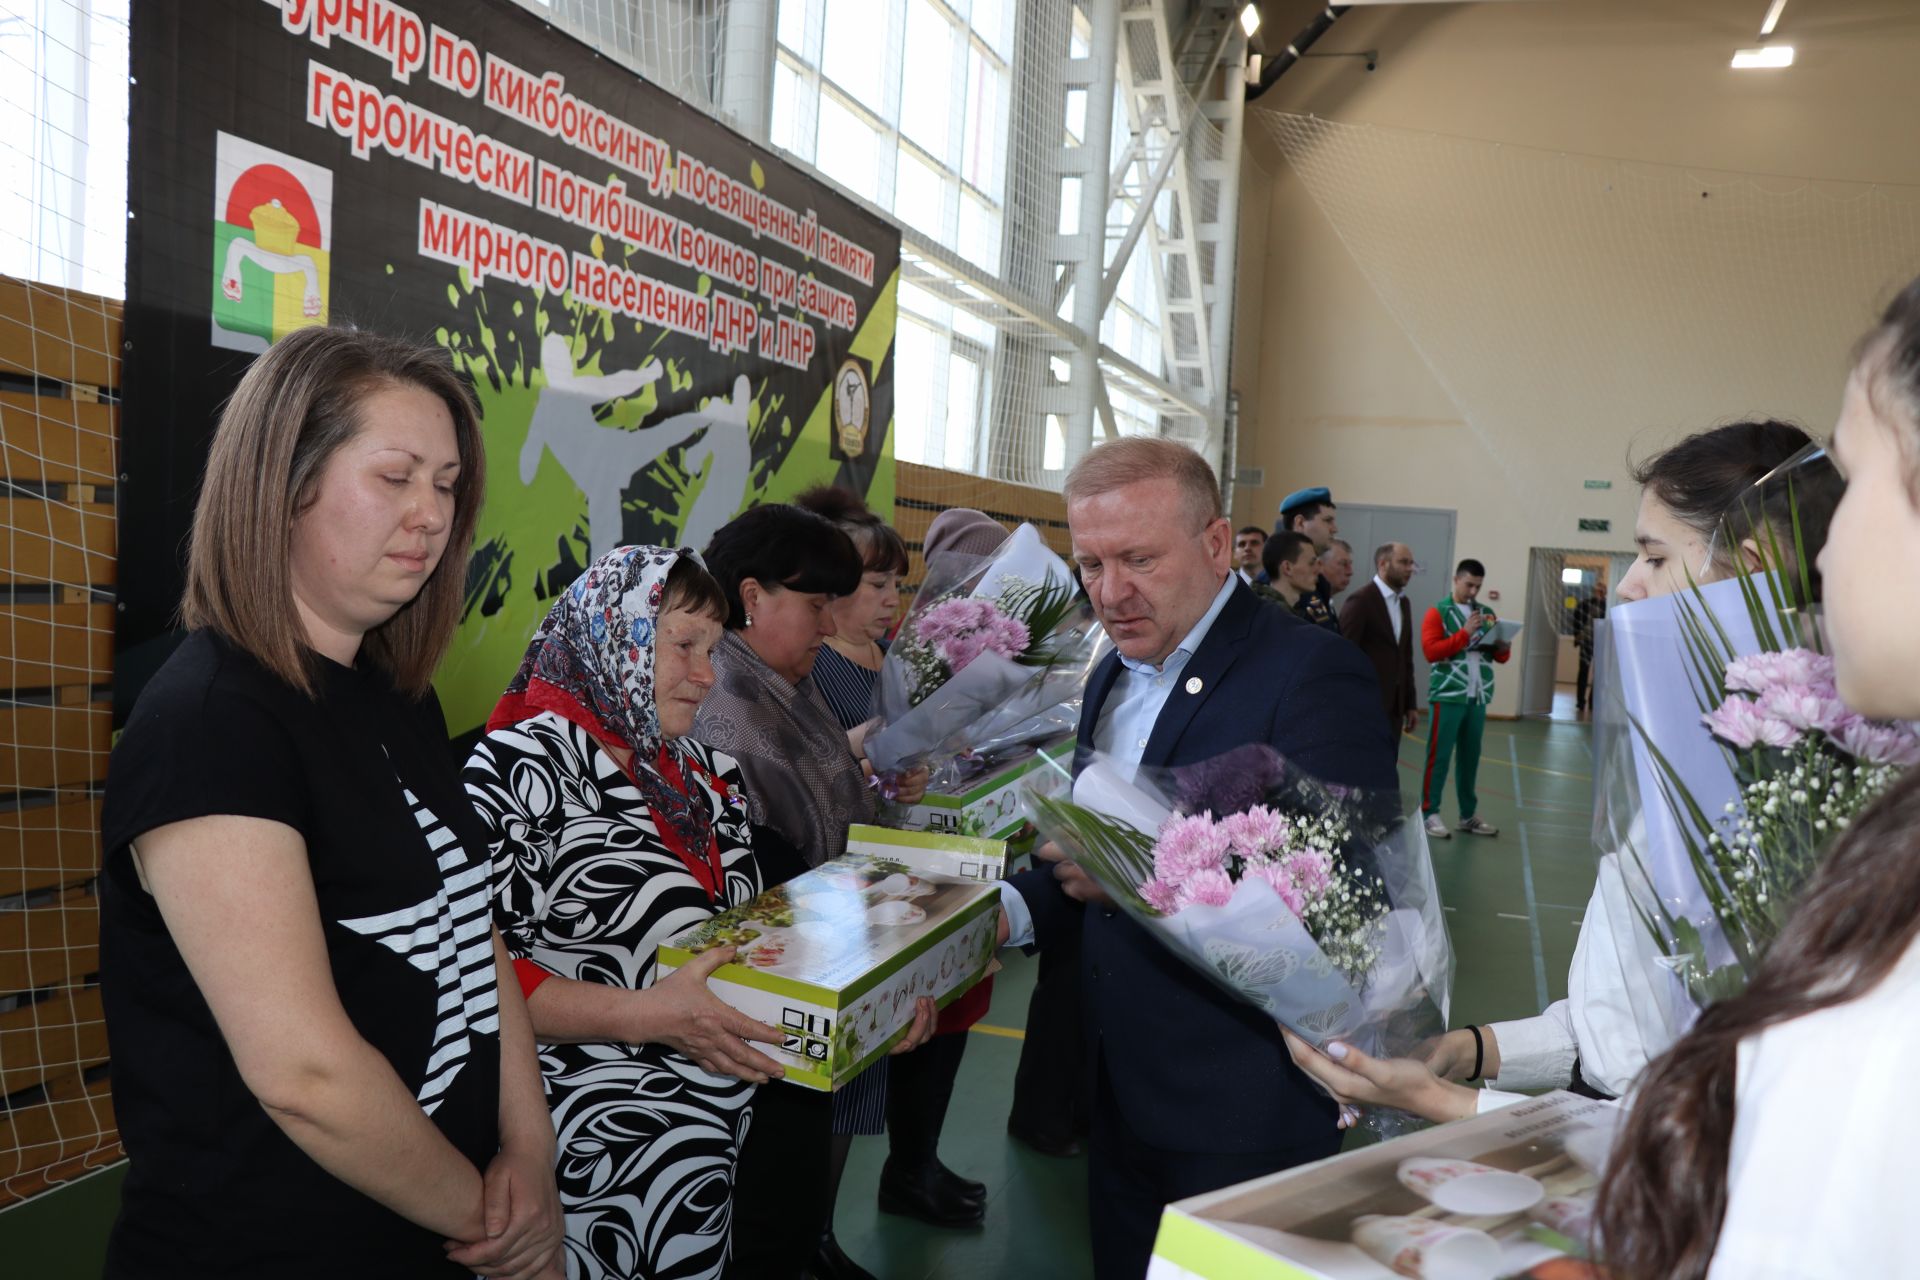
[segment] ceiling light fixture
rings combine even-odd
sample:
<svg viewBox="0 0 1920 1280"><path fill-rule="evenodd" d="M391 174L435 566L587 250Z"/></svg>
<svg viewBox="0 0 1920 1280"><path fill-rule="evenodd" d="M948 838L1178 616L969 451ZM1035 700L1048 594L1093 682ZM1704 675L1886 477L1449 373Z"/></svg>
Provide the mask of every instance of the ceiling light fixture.
<svg viewBox="0 0 1920 1280"><path fill-rule="evenodd" d="M1239 20L1246 36L1250 39L1254 36L1261 24L1261 17L1257 4L1247 3L1240 13ZM1778 2L1784 5L1784 0Z"/></svg>
<svg viewBox="0 0 1920 1280"><path fill-rule="evenodd" d="M1759 31L1760 38L1764 39L1771 36L1775 30L1788 0L1773 0Z"/></svg>
<svg viewBox="0 0 1920 1280"><path fill-rule="evenodd" d="M1735 50L1730 66L1735 69L1769 69L1784 68L1793 65L1795 53L1793 45L1774 45Z"/></svg>

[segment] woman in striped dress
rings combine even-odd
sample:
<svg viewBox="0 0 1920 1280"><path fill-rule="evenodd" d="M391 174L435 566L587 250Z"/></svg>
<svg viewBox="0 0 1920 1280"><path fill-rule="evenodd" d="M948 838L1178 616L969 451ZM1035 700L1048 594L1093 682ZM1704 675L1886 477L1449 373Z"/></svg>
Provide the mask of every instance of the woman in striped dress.
<svg viewBox="0 0 1920 1280"><path fill-rule="evenodd" d="M566 1217L565 1254L568 1280L718 1280L727 1265L736 1162L750 1122L756 1086L782 1071L748 1041L779 1043L780 1034L721 1003L705 986L706 975L733 956L731 947L710 952L656 985L653 980L658 943L759 893L763 884L750 842L741 775L733 760L685 737L714 678L708 654L722 634L726 597L687 551L622 546L596 560L555 604L466 767L466 788L491 840L496 917L527 997L558 1141L558 1183Z"/></svg>

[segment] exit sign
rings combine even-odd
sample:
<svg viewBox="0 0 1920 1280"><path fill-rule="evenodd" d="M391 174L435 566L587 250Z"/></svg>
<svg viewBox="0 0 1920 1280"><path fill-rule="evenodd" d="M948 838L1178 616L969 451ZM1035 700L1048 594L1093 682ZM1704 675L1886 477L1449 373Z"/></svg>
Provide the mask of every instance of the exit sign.
<svg viewBox="0 0 1920 1280"><path fill-rule="evenodd" d="M1585 489L1590 490L1609 490L1613 487L1611 480L1597 480L1589 479L1584 482Z"/></svg>
<svg viewBox="0 0 1920 1280"><path fill-rule="evenodd" d="M1609 532L1611 527L1611 519L1596 519L1582 518L1578 520L1579 532Z"/></svg>

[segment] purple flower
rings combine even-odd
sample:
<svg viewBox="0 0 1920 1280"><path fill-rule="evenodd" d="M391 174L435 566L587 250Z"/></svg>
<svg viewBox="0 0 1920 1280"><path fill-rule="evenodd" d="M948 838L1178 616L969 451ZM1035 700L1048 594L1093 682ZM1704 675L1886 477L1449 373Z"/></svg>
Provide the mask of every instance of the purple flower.
<svg viewBox="0 0 1920 1280"><path fill-rule="evenodd" d="M1309 896L1280 863L1266 862L1251 865L1247 868L1246 877L1262 880L1269 884L1291 912L1297 917L1305 911Z"/></svg>
<svg viewBox="0 0 1920 1280"><path fill-rule="evenodd" d="M1841 727L1834 739L1840 748L1861 762L1909 767L1920 763L1920 740L1907 726L1877 723L1855 716Z"/></svg>
<svg viewBox="0 0 1920 1280"><path fill-rule="evenodd" d="M1222 820L1221 824L1235 853L1244 858L1255 859L1282 852L1289 848L1291 827L1284 816L1264 806L1256 806L1246 812L1233 814Z"/></svg>
<svg viewBox="0 0 1920 1280"><path fill-rule="evenodd" d="M1290 879L1302 889L1308 899L1317 899L1324 896L1332 888L1334 867L1332 857L1324 851L1316 849L1304 849L1288 855L1279 864Z"/></svg>
<svg viewBox="0 0 1920 1280"><path fill-rule="evenodd" d="M1181 909L1192 905L1225 906L1232 898L1236 886L1225 870L1217 868L1200 868L1190 875L1177 886Z"/></svg>
<svg viewBox="0 0 1920 1280"><path fill-rule="evenodd" d="M1141 895L1154 909L1164 914L1172 914L1179 910L1183 903L1177 886L1156 876L1140 886Z"/></svg>
<svg viewBox="0 0 1920 1280"><path fill-rule="evenodd" d="M1007 659L1016 658L1030 646L1030 633L1024 624L1001 613L992 602L968 597L955 597L941 601L925 610L913 624L915 638L931 648L953 674L958 674L985 652L992 651Z"/></svg>
<svg viewBox="0 0 1920 1280"><path fill-rule="evenodd" d="M1269 745L1257 743L1244 746L1199 764L1178 767L1173 771L1178 792L1175 803L1181 811L1189 813L1208 810L1218 813L1239 813L1261 803L1283 777L1285 766L1282 757Z"/></svg>
<svg viewBox="0 0 1920 1280"><path fill-rule="evenodd" d="M1797 685L1777 685L1759 699L1759 711L1765 717L1782 722L1796 730L1829 732L1838 728L1850 714L1844 704L1835 696L1824 695L1809 687Z"/></svg>
<svg viewBox="0 0 1920 1280"><path fill-rule="evenodd" d="M1172 817L1163 825L1154 851L1156 878L1181 886L1196 873L1208 870L1224 870L1229 850L1229 837L1224 825L1214 822L1211 814L1203 812L1197 815Z"/></svg>
<svg viewBox="0 0 1920 1280"><path fill-rule="evenodd" d="M1738 750L1752 749L1756 744L1783 749L1790 747L1799 741L1801 733L1789 724L1766 715L1758 704L1746 697L1732 696L1714 711L1704 716L1702 721L1713 735Z"/></svg>
<svg viewBox="0 0 1920 1280"><path fill-rule="evenodd" d="M1762 653L1736 659L1729 663L1723 681L1728 690L1763 695L1777 688L1804 688L1833 685L1834 670L1831 658L1803 648Z"/></svg>

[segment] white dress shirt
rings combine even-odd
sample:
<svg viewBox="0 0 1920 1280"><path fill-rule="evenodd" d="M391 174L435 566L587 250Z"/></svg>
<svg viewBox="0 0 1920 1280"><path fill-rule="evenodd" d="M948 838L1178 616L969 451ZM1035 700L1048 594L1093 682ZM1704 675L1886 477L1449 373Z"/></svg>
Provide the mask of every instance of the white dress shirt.
<svg viewBox="0 0 1920 1280"><path fill-rule="evenodd" d="M1239 583L1231 573L1225 577L1208 610L1158 666L1118 655L1122 668L1103 703L1091 737L1094 748L1116 761L1129 766L1138 766L1158 717L1178 683L1179 674L1202 642ZM1000 902L1008 917L1010 931L1007 946L1028 946L1034 941L1031 913L1021 895L1002 882ZM1188 694L1197 696L1201 689L1191 689Z"/></svg>
<svg viewBox="0 0 1920 1280"><path fill-rule="evenodd" d="M1400 608L1400 601L1405 598L1404 592L1395 590L1388 586L1380 576L1376 575L1373 580L1373 584L1384 597L1396 644L1401 641L1403 625Z"/></svg>
<svg viewBox="0 0 1920 1280"><path fill-rule="evenodd" d="M1179 674L1196 651L1238 584L1231 574L1224 579L1209 608L1169 655L1158 665L1118 655L1122 668L1105 699L1091 737L1094 748L1126 766L1139 764L1156 721L1176 687L1180 687ZM1198 695L1200 689L1187 691Z"/></svg>

